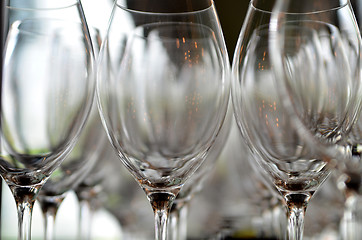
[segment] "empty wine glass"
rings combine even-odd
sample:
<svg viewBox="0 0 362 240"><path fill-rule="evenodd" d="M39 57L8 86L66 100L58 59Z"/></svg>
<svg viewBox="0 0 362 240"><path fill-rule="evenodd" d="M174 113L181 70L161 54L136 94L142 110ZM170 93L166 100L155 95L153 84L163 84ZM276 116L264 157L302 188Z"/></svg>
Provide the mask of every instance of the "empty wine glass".
<svg viewBox="0 0 362 240"><path fill-rule="evenodd" d="M336 186L335 181L332 176L327 178L322 187L314 194L313 199L308 206L308 214L306 215L305 226L306 229L305 236L306 239L338 239L339 229L339 224L343 211L343 196Z"/></svg>
<svg viewBox="0 0 362 240"><path fill-rule="evenodd" d="M112 13L108 32L100 53L98 73L98 100L102 119L112 145L122 161L146 193L155 213L156 239L165 239L168 213L172 203L184 183L202 163L222 126L227 109L229 94L229 69L225 44L214 6L213 1L189 1L180 0L172 2L164 1L129 1L127 6L120 1L116 3Z"/></svg>
<svg viewBox="0 0 362 240"><path fill-rule="evenodd" d="M359 114L361 101L361 59L360 55L361 43L359 29L349 1L317 1L309 0L305 6L288 0L279 0L274 8L271 31L271 53L274 59L275 69L280 70L277 78L284 105L288 112L299 126L299 132L308 142L318 145L321 153L327 155L327 160L331 155L333 159L331 166L336 166L335 174L339 175L339 186L345 186L344 190L355 192L351 183L360 178L356 173L358 168L356 164L356 158L352 156L353 152L353 134L349 134L351 127L359 124L352 124ZM285 70L289 68L289 48L282 43L285 38L290 36L289 27L295 23L299 25L311 27L317 30L322 40L322 51L328 52L327 46L329 39L325 38L319 28L320 23L328 24L338 29L348 64L344 68L333 71L328 70L333 76L326 74L326 78L322 78L310 85L308 91L302 91L308 80L302 78L298 79L283 73L283 68L280 64L287 66ZM318 100L326 100L336 109L327 110L330 116L326 117L318 113L306 109L311 107L304 103L314 104L314 111L322 106L323 104L314 102ZM351 212L348 206L352 202L347 199L350 195L346 192L346 213ZM334 78L339 72L348 74L346 78ZM306 112L315 119L305 118ZM325 67L329 69L334 67L332 63ZM316 92L320 93L317 98L312 96ZM299 13L293 15L284 13L286 12ZM317 91L310 91L312 85ZM347 239L357 239L351 235ZM357 233L354 228L350 233ZM344 122L338 119L345 117ZM341 99L348 100L348 102L341 101ZM336 142L338 143L336 156ZM354 222L350 225L353 229ZM343 94L350 96L345 98ZM330 120L327 124L325 119Z"/></svg>
<svg viewBox="0 0 362 240"><path fill-rule="evenodd" d="M70 154L52 174L42 188L37 198L43 212L44 220L44 239L54 239L56 215L60 206L65 198L68 192L77 188L80 183L89 175L96 163L105 143L105 137L104 130L100 127L101 125L99 115L95 104L94 104L84 128L74 148ZM89 28L95 57L98 54L101 42L99 30L94 28Z"/></svg>
<svg viewBox="0 0 362 240"><path fill-rule="evenodd" d="M119 163L119 158L111 148L112 151L108 151L106 159L102 159L107 163L104 166L107 170L102 180L100 188L100 200L101 206L114 216L120 226L122 239L129 240L137 239L142 240L152 239L154 232L152 223L153 221L153 213L149 206L149 201L145 198L144 193L128 170L123 165Z"/></svg>
<svg viewBox="0 0 362 240"><path fill-rule="evenodd" d="M283 199L277 189L272 183L270 175L258 165L259 160L256 160L259 156L251 151L247 146L239 131L235 119L232 124L232 130L225 149L225 153L228 163L228 172L232 177L235 184L234 189L238 189L241 195L248 199L248 203L246 207L249 209L253 208L257 210L253 217L257 223L255 227L256 237L261 238L284 239L285 232L286 220L284 208ZM236 228L239 228L243 226L236 226ZM245 208L241 205L240 209ZM239 200L245 202L245 199ZM235 231L241 230L240 229L236 229Z"/></svg>
<svg viewBox="0 0 362 240"><path fill-rule="evenodd" d="M360 238L361 234L361 226L362 220L361 213L362 209L360 208L362 199L362 168L361 149L362 123L361 112L347 137L347 149L350 154L349 157L345 158L343 162L339 163L335 172L335 181L337 186L345 196L344 214L341 220L340 227L340 234L343 239L356 240Z"/></svg>
<svg viewBox="0 0 362 240"><path fill-rule="evenodd" d="M271 20L274 1L252 1L249 9L249 13L240 35L233 64L233 72L235 77L232 94L235 112L240 129L254 151L261 156L259 163L272 176L274 183L283 196L288 207L289 225L288 229L289 239L302 239L304 215L308 203L314 193L324 181L330 172L330 166L326 164L338 153L337 142L341 140L351 124L351 117L355 114L353 110L354 88L358 85L351 75L353 70L349 61L350 57L344 46L344 39L339 28L326 20L344 13L347 20L352 20L350 11L342 4L336 3L338 8L329 8L322 6L323 10L310 4L306 4L313 12L295 8L293 12L283 11L279 16L285 16L289 21L281 33L283 37L280 41L283 51L275 54L282 58L284 66L276 61L272 55L274 48L270 46L269 40L276 40L270 33L272 28L279 25ZM280 87L279 78L284 80L281 72L288 76L292 90L297 93L294 100L301 117L308 128L302 128L300 122L295 121L296 116L290 114ZM355 31L345 34L352 39L351 43L359 42ZM323 148L324 142L331 146L332 154L326 153ZM310 139L307 135L309 131L316 136Z"/></svg>
<svg viewBox="0 0 362 240"><path fill-rule="evenodd" d="M12 191L17 205L19 222L19 239L31 239L31 217L34 202L41 188L51 174L61 163L73 147L86 120L94 97L94 59L93 52L84 23L43 18L45 19L33 19L14 22L8 34L4 62L1 117L2 135L2 148L0 166L0 174ZM76 4L69 8L78 8Z"/></svg>
<svg viewBox="0 0 362 240"><path fill-rule="evenodd" d="M3 15L5 31L7 33L11 26L15 21L27 19L46 18L57 19L61 19L71 21L82 22L85 28L87 28L83 11L83 9L80 2L75 0L54 0L50 1L44 0L5 0L5 6L4 17Z"/></svg>
<svg viewBox="0 0 362 240"><path fill-rule="evenodd" d="M91 152L95 151L93 155L95 162L88 172L74 190L79 203L79 216L78 235L78 239L91 239L91 233L93 217L93 213L102 206L102 195L105 194L103 187L105 179L113 170L114 165L108 163L115 160L109 155L115 155L108 141L107 141L105 132L98 114L96 115L95 123L90 130L91 131L97 134L99 145L96 149L90 149Z"/></svg>
<svg viewBox="0 0 362 240"><path fill-rule="evenodd" d="M288 0L279 0L274 8L271 27L270 50L274 65L277 72L276 82L279 86L285 108L299 125L301 133L311 141L317 138L317 142L324 141L321 146L334 147L336 141L348 134L354 120L357 117L360 105L360 80L361 76L360 69L360 36L358 27L349 1L322 1L308 0L308 4L302 6ZM333 62L326 66L320 66L326 68L323 78L311 85L314 89L306 89L306 83L311 83L304 77L297 78L290 73L291 63L295 62L293 55L298 49L297 43L293 46L283 40L296 34L292 31L298 27L313 29L321 40L320 49L326 62L335 59L335 64L345 64L345 69L333 69ZM336 120L329 116L322 116L322 119L306 119L303 114L306 108L313 104L315 108L307 112L312 116L318 116L316 112L328 99L330 104L336 108L333 116ZM327 129L321 133L312 128L313 124L328 124L321 121L331 118L331 126L336 128L333 135ZM327 98L339 97L350 101L344 101L339 104ZM343 52L343 57L334 57L332 50ZM324 88L321 97L312 97L313 94ZM335 32L341 37L340 42L329 39L335 36ZM342 77L335 77L336 73ZM315 102L319 100L325 102ZM343 117L347 119L341 121ZM327 137L327 141L322 140ZM346 78L342 79L344 74Z"/></svg>
<svg viewBox="0 0 362 240"><path fill-rule="evenodd" d="M187 229L188 207L194 195L201 191L205 182L210 176L214 169L217 161L224 147L230 131L233 117L232 105L229 105L225 121L219 134L216 138L214 145L211 148L207 157L203 163L190 178L182 187L181 190L174 201L172 205L169 220L169 228L168 233L170 238L174 240L187 240Z"/></svg>
<svg viewBox="0 0 362 240"><path fill-rule="evenodd" d="M37 198L43 212L45 226L44 233L44 239L54 239L55 228L54 226L58 209L69 191L73 190L88 176L98 160L106 140L103 128L97 126L101 126L96 106L95 104L86 123L86 124L75 146L72 151L52 174L42 188Z"/></svg>
<svg viewBox="0 0 362 240"><path fill-rule="evenodd" d="M76 195L79 205L78 233L78 240L87 240L91 239L92 235L92 227L94 212L99 209L102 205L102 193L103 191L101 183L108 172L104 165L104 159L105 153L103 150L97 162L85 179L82 181L74 191Z"/></svg>
<svg viewBox="0 0 362 240"><path fill-rule="evenodd" d="M362 220L358 212L361 211L359 208L361 197L362 169L359 146L361 141L361 116L359 115L356 120L356 122L353 126L351 132L347 137L346 144L350 155L338 164L337 168L333 175L337 186L341 190L345 197L344 217L341 220L340 232L342 239L358 239L361 233L359 233L360 225ZM358 0L351 0L350 2L353 8L360 31L361 31L362 1Z"/></svg>

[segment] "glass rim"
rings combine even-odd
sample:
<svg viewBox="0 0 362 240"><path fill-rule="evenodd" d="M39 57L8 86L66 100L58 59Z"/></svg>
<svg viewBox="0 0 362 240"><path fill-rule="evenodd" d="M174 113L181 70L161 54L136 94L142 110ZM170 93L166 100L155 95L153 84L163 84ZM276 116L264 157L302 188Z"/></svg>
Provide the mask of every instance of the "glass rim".
<svg viewBox="0 0 362 240"><path fill-rule="evenodd" d="M345 7L349 4L349 0L342 0L344 1L337 6L330 8L317 10L311 11L304 11L299 12L295 11L287 12L289 11L284 11L281 13L288 15L306 15L313 14L324 13L341 9ZM272 14L272 10L263 9L259 7L258 7L253 3L257 0L251 0L250 2L250 6L254 9L258 11L270 14ZM279 0L275 0L277 1Z"/></svg>
<svg viewBox="0 0 362 240"><path fill-rule="evenodd" d="M210 5L204 8L190 11L172 12L164 12L158 11L156 12L139 10L131 8L125 7L118 3L118 0L115 0L115 5L119 8L123 10L128 12L137 14L158 15L170 16L179 15L197 14L200 13L205 12L212 8L216 8L213 6L215 5L213 0L210 0Z"/></svg>
<svg viewBox="0 0 362 240"><path fill-rule="evenodd" d="M42 7L36 7L38 6L33 7L29 6L24 7L23 4L20 4L18 3L27 2L28 4L29 0L12 0L11 3L14 3L15 1L15 4L9 4L9 2L6 6L7 9L12 10L32 11L44 11L65 9L70 8L79 4L81 4L76 0L60 0L56 1L52 0L52 1L51 5Z"/></svg>

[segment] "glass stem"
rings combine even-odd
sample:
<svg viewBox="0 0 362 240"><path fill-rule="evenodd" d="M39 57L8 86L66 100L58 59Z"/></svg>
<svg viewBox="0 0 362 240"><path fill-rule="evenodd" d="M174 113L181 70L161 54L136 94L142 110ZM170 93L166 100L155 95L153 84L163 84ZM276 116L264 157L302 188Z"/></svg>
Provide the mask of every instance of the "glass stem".
<svg viewBox="0 0 362 240"><path fill-rule="evenodd" d="M17 186L9 184L11 190L15 199L17 208L18 216L18 240L31 240L31 224L33 207L38 193L40 188L37 184L36 186L31 186L27 187Z"/></svg>
<svg viewBox="0 0 362 240"><path fill-rule="evenodd" d="M303 238L304 224L304 219L307 206L308 202L311 197L309 194L297 193L286 194L285 198L287 206L288 226L288 239L291 240L302 240Z"/></svg>
<svg viewBox="0 0 362 240"><path fill-rule="evenodd" d="M44 221L44 239L47 240L51 240L55 239L55 225L56 215L59 208L65 197L66 196L60 195L62 196L44 196L40 194L38 198L43 213Z"/></svg>
<svg viewBox="0 0 362 240"><path fill-rule="evenodd" d="M167 234L167 225L168 217L171 207L172 203L175 198L175 195L171 193L163 192L154 192L149 194L148 193L148 198L152 206L154 212L155 222L155 240L166 240Z"/></svg>
<svg viewBox="0 0 362 240"><path fill-rule="evenodd" d="M346 198L345 203L345 207L343 215L340 226L341 228L340 230L342 239L351 240L356 240L360 238L362 233L361 226L361 219L358 219L359 211L358 206L360 203L358 200L358 195L353 193L349 193Z"/></svg>
<svg viewBox="0 0 362 240"><path fill-rule="evenodd" d="M55 229L55 211L46 211L48 212L44 213L44 220L45 218L44 225L44 239L46 240L50 240L54 239Z"/></svg>
<svg viewBox="0 0 362 240"><path fill-rule="evenodd" d="M272 213L272 209L270 206L269 208L265 209L262 214L262 223L263 221L262 227L263 225L262 232L263 233L262 235L268 238L273 237L273 226Z"/></svg>
<svg viewBox="0 0 362 240"><path fill-rule="evenodd" d="M186 204L184 204L179 211L179 222L178 226L179 230L178 229L179 236L178 240L186 240L187 238L187 223L188 209L188 205Z"/></svg>
<svg viewBox="0 0 362 240"><path fill-rule="evenodd" d="M78 239L81 240L90 240L91 238L91 233L92 219L93 213L90 202L87 200L82 200L78 203L80 204L79 219Z"/></svg>
<svg viewBox="0 0 362 240"><path fill-rule="evenodd" d="M273 211L273 225L276 239L286 239L286 237L287 227L286 229L287 223L286 218L285 209L281 203L282 202L278 202L278 204L274 206Z"/></svg>
<svg viewBox="0 0 362 240"><path fill-rule="evenodd" d="M173 204L171 208L171 210L169 218L169 229L168 236L170 240L186 240L187 238L187 225L188 207L187 202L185 203L184 201L178 202L178 199L176 199Z"/></svg>

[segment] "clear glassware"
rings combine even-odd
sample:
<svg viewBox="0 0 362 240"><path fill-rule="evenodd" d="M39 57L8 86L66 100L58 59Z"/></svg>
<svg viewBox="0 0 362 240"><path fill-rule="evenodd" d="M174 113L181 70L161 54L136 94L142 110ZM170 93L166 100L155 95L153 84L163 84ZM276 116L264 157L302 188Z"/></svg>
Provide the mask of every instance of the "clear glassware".
<svg viewBox="0 0 362 240"><path fill-rule="evenodd" d="M94 98L94 59L93 50L84 23L54 19L40 18L42 19L30 19L14 22L8 34L5 48L4 67L1 102L2 106L1 117L2 137L2 146L0 166L0 174L10 188L14 196L17 206L19 222L19 239L31 239L31 220L33 205L40 190L51 174L61 163L72 149L87 118ZM79 8L76 3L68 8Z"/></svg>
<svg viewBox="0 0 362 240"><path fill-rule="evenodd" d="M78 233L78 240L88 240L92 239L92 231L91 231L93 224L94 212L98 210L103 205L101 197L102 191L101 183L105 173L102 164L97 164L91 171L87 178L76 188L74 192L75 192L79 205ZM100 158L96 163L102 163L104 159Z"/></svg>
<svg viewBox="0 0 362 240"><path fill-rule="evenodd" d="M236 122L232 120L230 132L223 149L210 176L206 180L203 187L200 192L195 195L189 205L187 228L188 239L271 239L276 236L275 231L280 231L279 228L284 227L286 222L285 209L279 207L275 201L276 196L281 199L280 195L276 190L271 191L260 177L260 171L254 172L248 160L250 153L246 146L245 142L241 137ZM275 225L279 224L282 226L272 226L273 222ZM269 207L276 207L272 209Z"/></svg>
<svg viewBox="0 0 362 240"><path fill-rule="evenodd" d="M122 239L129 240L137 239L142 240L147 240L152 239L154 235L153 220L153 213L149 206L149 201L145 198L144 193L127 169L119 161L119 157L114 153L113 149L106 148L113 151L107 151L107 157L103 160L107 163L103 165L107 170L100 184L100 205L115 217L119 224L121 231Z"/></svg>
<svg viewBox="0 0 362 240"><path fill-rule="evenodd" d="M84 152L84 158L90 158L90 160L83 159L79 159L79 164L83 161L88 162L87 171L73 183L69 190L74 191L79 202L79 215L78 240L91 239L91 225L93 212L99 207L99 200L96 198L99 191L99 183L105 171L101 167L103 163L102 159L105 154L106 149L105 145L107 145L105 132L100 119L98 109L91 109L90 118L91 123L87 123L84 131L89 133L83 133L80 140L81 141L76 148L80 148L80 152ZM97 28L93 27L89 27L90 34L96 61L97 59L102 41L101 31ZM92 108L96 108L96 103ZM83 149L84 147L90 149Z"/></svg>
<svg viewBox="0 0 362 240"><path fill-rule="evenodd" d="M93 157L96 157L95 163L90 169L86 176L82 179L80 183L74 190L79 203L79 213L78 236L78 240L88 240L92 238L91 232L94 212L103 206L103 198L107 198L107 196L102 196L107 193L105 193L103 188L105 180L112 170L114 166L108 162L115 160L109 155L115 155L109 143L106 138L106 135L99 116L97 116L97 123L95 123L93 131L98 133L98 138L101 139L100 145L97 149L97 154Z"/></svg>
<svg viewBox="0 0 362 240"><path fill-rule="evenodd" d="M179 0L174 2L164 1L130 1L126 4L119 0L115 5L111 17L109 28L100 53L98 73L98 97L101 116L112 145L123 162L145 191L155 213L155 227L156 239L165 239L168 213L172 203L184 183L202 163L222 126L227 109L229 94L229 66L226 48L213 1L189 1Z"/></svg>
<svg viewBox="0 0 362 240"><path fill-rule="evenodd" d="M44 218L44 239L49 240L54 239L56 215L61 204L65 198L68 192L77 188L85 178L89 175L96 164L103 149L106 142L106 136L100 122L98 111L95 104L75 146L70 154L64 159L60 165L52 174L42 188L36 200L40 203Z"/></svg>
<svg viewBox="0 0 362 240"><path fill-rule="evenodd" d="M334 175L335 181L337 186L345 196L344 215L341 220L340 233L342 239L357 239L362 235L361 231L362 217L361 213L362 209L359 207L362 200L362 195L361 197L362 190L361 186L362 182L362 164L360 152L361 136L362 123L361 114L356 118L356 122L347 138L347 144L350 153L350 157L344 159L344 163L338 165ZM358 0L351 0L350 3L353 8L360 31L361 33L362 15L362 1Z"/></svg>
<svg viewBox="0 0 362 240"><path fill-rule="evenodd" d="M43 212L44 220L44 239L54 239L56 215L60 206L65 198L68 192L76 189L89 174L94 167L100 155L106 140L104 130L101 126L99 115L96 104L94 104L80 136L75 146L72 151L52 174L42 188L37 198ZM101 43L101 39L99 31L94 28L89 28L92 43L95 56L98 54Z"/></svg>
<svg viewBox="0 0 362 240"><path fill-rule="evenodd" d="M248 202L247 208L257 210L249 222L256 222L255 227L253 226L256 238L279 239L284 239L286 223L285 209L282 203L283 199L277 189L273 184L269 175L266 171L258 166L258 160L256 160L259 156L252 152L241 135L235 120L233 120L231 133L224 153L228 162L228 173L232 176L235 186L232 188L238 188L240 195L245 196L246 200L242 198L240 201L244 202ZM244 226L238 226L237 224L234 230L235 232L242 231ZM236 222L242 217L236 215ZM241 205L240 209L246 208Z"/></svg>
<svg viewBox="0 0 362 240"><path fill-rule="evenodd" d="M358 199L351 196L356 196L355 182L361 182L360 164L357 159L359 154L356 150L358 145L358 119L361 102L361 59L360 54L361 46L360 33L350 1L316 1L310 0L303 6L288 0L279 0L273 11L273 20L271 49L276 50L273 55L277 57L274 63L288 65L288 57L283 57L289 54L286 46L281 43L290 33L288 29L292 22L315 28L320 35L324 34L317 27L322 22L338 28L348 63L346 67L337 71L348 74L347 78L334 78L327 75L327 79L320 79L312 86L319 87L328 83L328 87L324 86L325 90L321 92L319 99L337 99L340 101L341 97L340 93L346 90L351 97L348 104L336 105L333 100L329 100L330 105L340 108L340 112L336 111L329 118L334 133L330 135L331 131L327 128L321 133L313 129L313 125L304 117L307 106L303 101L313 99L312 94L305 91L300 91L298 85L303 84L304 79L292 79L288 74L279 73L278 83L282 82L280 89L284 99L284 104L289 113L294 116L294 121L298 122L301 133L311 144L319 144L320 151L330 157L334 158L331 165L336 166L335 175L337 175L338 186L342 187L346 197L345 212L344 220L349 218L348 223L341 221L345 226L340 230L345 234L342 239L359 239L355 224L359 221L353 221L349 216L357 215L358 208L355 208ZM358 14L360 7L358 1L352 1L353 5ZM299 12L296 16L284 15L284 12ZM345 115L346 121L339 121L334 120ZM341 126L333 125L332 121L341 122ZM322 41L322 50L327 51L324 47L326 41ZM335 156L336 141L339 145ZM335 75L339 72L329 71ZM318 116L312 112L311 116ZM284 69L280 66L275 69ZM283 59L277 59L282 55ZM348 134L353 127L352 133Z"/></svg>
<svg viewBox="0 0 362 240"><path fill-rule="evenodd" d="M238 164L233 165L238 172L239 175L244 175L238 178L243 181L243 189L245 193L249 195L253 202L260 207L261 212L260 216L256 216L259 218L259 226L256 228L258 237L262 238L281 239L285 239L286 233L286 226L287 220L285 216L285 211L283 199L274 185L271 184L272 182L269 176L266 176L266 172L258 166L258 160L254 159L260 157L251 152L250 149L244 149L244 159L233 159Z"/></svg>
<svg viewBox="0 0 362 240"><path fill-rule="evenodd" d="M288 231L290 239L301 239L303 234L304 214L310 199L329 174L331 166L326 162L334 162L334 157L340 156L337 142L341 141L351 126L356 109L354 103L358 81L354 77L358 66L359 38L350 6L336 1L328 1L328 6L324 5L324 1L293 2L295 8L281 11L279 17L272 18L275 1L256 1L251 2L248 15L240 35L233 64L234 82L232 94L236 117L243 135L255 152L261 156L259 163L272 177L274 182L287 204L289 223ZM299 114L291 114L289 102L293 103L293 111ZM294 98L290 101L289 96L283 89L287 89ZM280 19L288 19L283 27ZM279 43L281 47L276 47L270 43ZM284 80L288 80L287 84L280 84ZM338 21L341 17L345 21ZM346 42L350 43L346 48ZM275 56L281 58L276 60Z"/></svg>
<svg viewBox="0 0 362 240"><path fill-rule="evenodd" d="M361 207L362 195L362 160L361 156L362 130L362 123L361 112L351 130L351 132L347 137L347 147L350 154L344 161L337 165L337 169L335 172L335 181L338 188L344 195L345 199L344 214L341 220L340 230L341 238L351 240L357 240L362 234L361 226L362 222L362 211Z"/></svg>
<svg viewBox="0 0 362 240"><path fill-rule="evenodd" d="M188 210L190 202L195 195L202 190L204 184L213 172L220 155L223 150L231 128L233 118L233 114L232 105L229 105L225 121L219 134L216 139L214 144L209 151L208 155L203 163L190 178L182 187L181 190L174 201L171 208L169 219L169 224L168 235L169 239L176 240L187 240L187 226Z"/></svg>
<svg viewBox="0 0 362 240"><path fill-rule="evenodd" d="M289 0L278 0L273 12L272 22L270 29L270 52L273 59L274 68L277 72L276 81L283 99L283 104L290 115L296 121L300 128L301 135L314 143L322 142L323 151L328 152L328 147L334 148L336 142L343 142L339 140L349 133L351 127L359 112L361 87L359 81L361 74L360 70L361 60L359 55L361 42L359 29L349 0L337 1L322 1L308 0L307 4L302 6ZM287 38L296 37L294 32L297 28L313 30L319 39L320 43L319 49L314 49L322 54L320 65L315 65L314 68L321 67L315 71L311 65L310 70L320 74L322 78L314 82L310 82L304 77L297 78L290 73L290 65L297 62L293 57L299 50L298 44L290 41L283 41ZM321 121L330 118L333 133L332 137L327 125L324 132L320 133L317 128L313 129L313 124L328 124ZM334 116L322 116L321 120L311 118L319 115L317 111L318 107L323 107ZM333 64L345 64L345 69L333 69ZM342 98L346 100L338 104L329 98ZM333 50L340 52L342 57L333 56ZM319 97L311 96L324 88ZM306 83L310 84L315 89L306 89ZM309 115L310 120L303 115L307 110ZM327 103L336 108L327 109ZM314 104L314 109L310 110L306 109ZM341 40L333 39L337 34ZM324 60L330 65L323 66ZM312 63L318 63L315 59ZM342 117L347 118L342 121Z"/></svg>
<svg viewBox="0 0 362 240"><path fill-rule="evenodd" d="M338 189L335 183L335 179L331 175L325 182L321 188L314 194L313 199L308 206L308 214L306 214L305 225L305 238L308 239L345 239L343 238L339 238L339 227L341 218L343 214L344 197Z"/></svg>
<svg viewBox="0 0 362 240"><path fill-rule="evenodd" d="M5 32L8 32L13 22L20 20L29 19L42 18L61 19L71 21L81 22L84 21L83 25L86 24L82 6L79 1L71 0L56 0L52 1L42 0L5 0L4 24ZM89 26L85 25L85 28Z"/></svg>

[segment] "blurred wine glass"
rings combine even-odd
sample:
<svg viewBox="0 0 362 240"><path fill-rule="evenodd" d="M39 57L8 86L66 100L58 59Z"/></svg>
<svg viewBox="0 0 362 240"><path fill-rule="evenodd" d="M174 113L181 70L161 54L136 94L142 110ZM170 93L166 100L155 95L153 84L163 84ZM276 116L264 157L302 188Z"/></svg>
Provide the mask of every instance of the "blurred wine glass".
<svg viewBox="0 0 362 240"><path fill-rule="evenodd" d="M97 122L93 130L98 133L98 137L100 140L100 145L97 149L95 164L91 167L86 175L77 186L74 190L79 203L79 214L78 235L78 239L91 239L92 237L91 232L94 212L101 208L103 205L102 201L108 197L106 192L104 192L104 182L108 175L112 172L113 164L109 163L110 161L114 161L114 157L111 157L114 153L106 138L105 132L100 120L99 116L97 116Z"/></svg>
<svg viewBox="0 0 362 240"><path fill-rule="evenodd" d="M115 217L119 224L121 231L122 239L129 240L137 239L142 240L152 239L154 234L153 224L152 226L153 219L153 215L148 202L144 195L144 193L127 169L119 162L119 158L111 148L107 147L108 150L112 150L107 152L107 158L103 160L107 163L101 167L107 169L100 185L100 206L104 208Z"/></svg>
<svg viewBox="0 0 362 240"><path fill-rule="evenodd" d="M44 218L44 239L54 239L56 215L61 204L69 191L75 190L90 173L98 159L106 139L104 129L102 129L98 111L96 104L94 104L84 128L74 148L70 154L52 174L42 188L37 198L42 210ZM89 28L95 57L98 54L101 43L101 38L98 29L93 28Z"/></svg>
<svg viewBox="0 0 362 240"><path fill-rule="evenodd" d="M201 165L220 130L225 118L229 96L229 69L227 52L213 2L209 1L161 1L151 1L119 1L115 4L111 17L109 28L100 53L98 73L98 100L102 119L111 143L123 163L132 174L145 192L154 210L156 239L166 239L167 219L172 203L184 183L196 170Z"/></svg>
<svg viewBox="0 0 362 240"><path fill-rule="evenodd" d="M253 228L257 238L278 239L284 239L286 226L286 220L283 199L277 189L272 182L270 175L258 165L259 160L255 159L260 157L249 148L241 135L235 120L235 118L232 123L232 130L226 146L224 156L227 160L228 172L233 180L233 188L238 190L241 196L240 203L236 204L232 209L240 208L239 212L246 208L255 209L253 215L250 219L251 224L254 224ZM248 230L243 228L248 225L242 226L238 221L245 217L240 214L234 214L238 211L234 210L232 220L234 223L233 230L235 235L240 231L244 231Z"/></svg>
<svg viewBox="0 0 362 240"><path fill-rule="evenodd" d="M350 154L349 157L345 158L343 162L339 163L335 172L335 181L338 188L345 196L344 216L341 220L340 232L342 239L351 239L349 240L357 239L361 236L362 212L361 206L362 198L362 161L361 157L362 129L362 123L361 112L353 126L351 132L347 137L347 149Z"/></svg>
<svg viewBox="0 0 362 240"><path fill-rule="evenodd" d="M79 15L79 22L43 18L18 21L14 22L8 34L5 53L2 96L2 110L1 115L2 136L1 169L0 173L14 195L18 210L19 226L19 239L31 239L31 218L33 205L40 190L50 175L61 163L72 149L87 118L93 101L94 83L94 58L93 51L86 28ZM80 8L75 1L74 5L68 6L69 10Z"/></svg>
<svg viewBox="0 0 362 240"><path fill-rule="evenodd" d="M100 155L106 142L106 137L99 118L96 105L94 105L86 124L75 146L72 151L52 174L42 188L37 198L43 213L45 226L44 231L44 239L54 239L56 215L61 204L69 191L76 189L81 183L91 172L99 158Z"/></svg>
<svg viewBox="0 0 362 240"><path fill-rule="evenodd" d="M350 156L344 159L345 161L338 165L334 175L333 175L337 186L345 196L344 216L341 220L340 233L342 239L358 239L361 234L360 230L362 222L361 214L362 209L359 208L362 200L361 195L362 171L362 167L359 147L361 142L361 116L359 115L356 120L356 122L347 138L347 146ZM355 14L355 15L360 32L361 32L362 16L362 1L358 0L351 0L350 2Z"/></svg>
<svg viewBox="0 0 362 240"><path fill-rule="evenodd" d="M322 187L314 194L313 199L310 203L308 207L308 214L306 215L305 228L306 228L305 237L307 239L344 239L339 236L340 233L339 228L341 217L342 219L343 211L344 200L343 196L336 186L335 181L333 177L328 177Z"/></svg>
<svg viewBox="0 0 362 240"><path fill-rule="evenodd" d="M171 208L169 220L168 238L175 240L187 240L187 225L188 211L189 205L194 195L201 191L203 187L205 182L210 176L214 170L217 161L222 151L223 150L231 128L233 117L232 105L229 105L225 121L219 134L216 139L214 144L209 151L209 153L205 160L202 164L184 185L174 201Z"/></svg>

